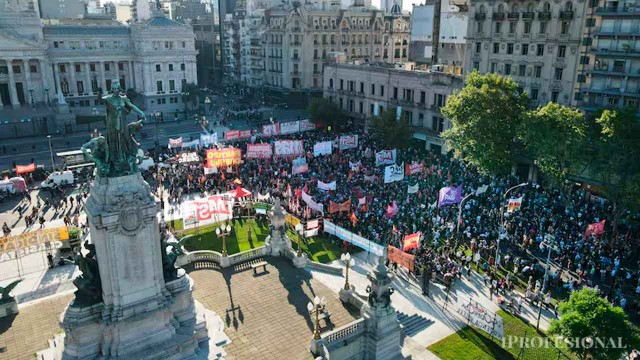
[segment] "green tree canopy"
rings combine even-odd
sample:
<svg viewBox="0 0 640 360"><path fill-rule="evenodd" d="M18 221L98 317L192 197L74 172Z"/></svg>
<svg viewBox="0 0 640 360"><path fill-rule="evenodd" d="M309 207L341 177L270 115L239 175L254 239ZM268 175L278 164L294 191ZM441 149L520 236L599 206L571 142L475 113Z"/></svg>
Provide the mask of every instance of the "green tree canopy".
<svg viewBox="0 0 640 360"><path fill-rule="evenodd" d="M582 155L587 137L588 127L580 111L554 103L549 103L545 106L532 111L527 114L526 120L522 122L521 129L519 136L523 143L528 155L532 157L535 163L544 174L548 176L558 184L565 180L569 174L580 173L584 170L583 166Z"/></svg>
<svg viewBox="0 0 640 360"><path fill-rule="evenodd" d="M595 289L583 289L572 293L568 301L560 303L559 308L560 318L552 321L549 333L561 336L575 344L575 339L592 338L595 345L587 349L573 346L570 348L582 359L589 357L596 359L618 359L631 349L629 347L638 345L638 337L637 330L630 324L624 311L619 307L615 307L599 295ZM622 338L622 344L628 348L622 349L601 346L595 339L604 340L606 345L609 338L618 343L618 338Z"/></svg>
<svg viewBox="0 0 640 360"><path fill-rule="evenodd" d="M412 137L413 131L406 116L402 115L398 121L396 110L387 109L378 117L374 117L372 120L370 130L372 137L381 145L388 148L405 148L409 146Z"/></svg>
<svg viewBox="0 0 640 360"><path fill-rule="evenodd" d="M452 127L441 134L451 149L466 162L473 164L483 171L494 173L506 173L511 169L516 153L518 132L524 116L528 102L526 94L520 91L516 82L511 79L490 73L482 75L475 71L466 77L466 87L450 96L446 105L442 109L442 113L451 120Z"/></svg>
<svg viewBox="0 0 640 360"><path fill-rule="evenodd" d="M322 98L314 98L310 103L307 110L311 121L322 126L331 126L333 130L339 131L343 129L347 126L347 117L343 110L339 106L328 99Z"/></svg>
<svg viewBox="0 0 640 360"><path fill-rule="evenodd" d="M186 104L188 109L191 109L198 106L200 98L203 94L199 87L193 83L186 83L182 88L182 96L183 100Z"/></svg>

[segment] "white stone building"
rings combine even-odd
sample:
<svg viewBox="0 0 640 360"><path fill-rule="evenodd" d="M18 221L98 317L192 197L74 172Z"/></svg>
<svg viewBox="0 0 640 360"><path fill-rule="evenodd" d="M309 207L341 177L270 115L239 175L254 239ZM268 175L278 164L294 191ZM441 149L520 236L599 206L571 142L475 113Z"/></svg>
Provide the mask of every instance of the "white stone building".
<svg viewBox="0 0 640 360"><path fill-rule="evenodd" d="M380 114L385 110L400 108L415 129L414 137L425 142L426 148L445 153L444 143L438 134L451 127L449 120L440 113L440 107L445 105L448 97L453 91L463 87L463 79L459 76L434 70L422 71L413 69L413 63L409 62L401 65L387 64L383 63L359 65L351 64L335 64L325 65L323 76L323 95L338 105L351 116L362 121L367 127L370 120L376 113L376 107Z"/></svg>
<svg viewBox="0 0 640 360"><path fill-rule="evenodd" d="M533 2L511 2L479 0L472 3L468 29L465 68L466 73L476 69L481 73L490 72L512 77L528 93L533 106L543 105L550 101L566 105L571 105L577 78L577 71L587 6L585 1L566 0Z"/></svg>

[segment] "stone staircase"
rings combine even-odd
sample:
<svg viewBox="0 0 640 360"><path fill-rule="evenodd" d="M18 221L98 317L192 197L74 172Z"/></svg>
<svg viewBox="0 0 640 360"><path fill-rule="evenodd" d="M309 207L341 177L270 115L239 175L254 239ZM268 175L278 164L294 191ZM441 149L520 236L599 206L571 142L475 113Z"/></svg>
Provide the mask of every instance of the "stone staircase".
<svg viewBox="0 0 640 360"><path fill-rule="evenodd" d="M417 314L409 315L399 311L396 311L398 320L402 329L403 329L405 335L410 337L415 335L429 326L435 322Z"/></svg>

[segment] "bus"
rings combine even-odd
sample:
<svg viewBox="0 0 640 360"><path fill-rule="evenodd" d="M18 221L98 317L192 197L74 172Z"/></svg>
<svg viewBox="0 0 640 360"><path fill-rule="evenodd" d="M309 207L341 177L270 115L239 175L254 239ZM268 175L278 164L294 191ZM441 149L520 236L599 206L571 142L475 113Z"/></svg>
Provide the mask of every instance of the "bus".
<svg viewBox="0 0 640 360"><path fill-rule="evenodd" d="M55 154L60 160L61 165L62 169L66 170L79 171L86 167L94 166L94 162L86 158L81 150L72 150L74 151L59 152Z"/></svg>

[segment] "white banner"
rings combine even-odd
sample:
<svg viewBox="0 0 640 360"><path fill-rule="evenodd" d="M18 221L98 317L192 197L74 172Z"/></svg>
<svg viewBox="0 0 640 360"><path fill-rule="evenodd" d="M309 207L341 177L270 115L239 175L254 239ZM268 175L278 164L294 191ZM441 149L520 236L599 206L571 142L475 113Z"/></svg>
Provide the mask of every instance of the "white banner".
<svg viewBox="0 0 640 360"><path fill-rule="evenodd" d="M419 183L416 183L416 184L412 186L408 186L407 194L413 194L418 192L419 190Z"/></svg>
<svg viewBox="0 0 640 360"><path fill-rule="evenodd" d="M171 148L177 148L182 146L183 140L181 136L180 138L174 139L169 138L168 147Z"/></svg>
<svg viewBox="0 0 640 360"><path fill-rule="evenodd" d="M278 135L279 133L279 123L275 123L271 124L266 124L262 125L262 136L266 137Z"/></svg>
<svg viewBox="0 0 640 360"><path fill-rule="evenodd" d="M275 149L275 155L278 156L304 155L303 140L279 140L274 143Z"/></svg>
<svg viewBox="0 0 640 360"><path fill-rule="evenodd" d="M310 196L305 192L303 191L301 196L303 201L307 204L308 207L312 209L320 212L323 213L323 204L317 203L313 200L311 196Z"/></svg>
<svg viewBox="0 0 640 360"><path fill-rule="evenodd" d="M305 164L294 166L292 168L292 175L300 174L301 173L305 173L309 171L308 163L307 165L305 162Z"/></svg>
<svg viewBox="0 0 640 360"><path fill-rule="evenodd" d="M396 149L392 149L394 150L383 150L375 154L376 164L376 166L385 165L395 164L396 163L396 159L397 153Z"/></svg>
<svg viewBox="0 0 640 360"><path fill-rule="evenodd" d="M359 162L353 163L350 161L349 160L349 164L351 171L356 172L358 172L362 166L362 164L360 160L357 161Z"/></svg>
<svg viewBox="0 0 640 360"><path fill-rule="evenodd" d="M315 123L314 123L307 119L308 120L301 120L299 123L299 127L301 132L313 130L315 130L316 126Z"/></svg>
<svg viewBox="0 0 640 360"><path fill-rule="evenodd" d="M358 135L344 135L339 138L339 148L340 150L344 150L356 148L358 147Z"/></svg>
<svg viewBox="0 0 640 360"><path fill-rule="evenodd" d="M204 170L204 174L206 175L218 173L218 171L217 167L210 167L212 168L205 167Z"/></svg>
<svg viewBox="0 0 640 360"><path fill-rule="evenodd" d="M485 193L488 189L489 185L485 185L478 187L475 194L477 195L475 196Z"/></svg>
<svg viewBox="0 0 640 360"><path fill-rule="evenodd" d="M192 200L183 202L181 208L183 219L183 228L188 229L224 221L230 221L233 217L233 211L234 200L232 196L218 195L212 195L205 198L199 198Z"/></svg>
<svg viewBox="0 0 640 360"><path fill-rule="evenodd" d="M384 179L384 183L389 183L403 180L404 178L404 163L400 165L390 165L385 167Z"/></svg>
<svg viewBox="0 0 640 360"><path fill-rule="evenodd" d="M382 256L384 252L384 247L381 245L371 241L347 230L334 224L326 219L323 220L324 228L324 232L331 234L337 237L363 249L367 251L372 253L377 256Z"/></svg>
<svg viewBox="0 0 640 360"><path fill-rule="evenodd" d="M456 311L467 320L469 324L482 330L496 338L502 340L504 335L503 322L501 317L485 308L475 301L468 297L459 293L458 292L457 297Z"/></svg>
<svg viewBox="0 0 640 360"><path fill-rule="evenodd" d="M314 148L314 157L317 157L323 155L330 155L332 152L332 141L327 141L323 142L315 143Z"/></svg>
<svg viewBox="0 0 640 360"><path fill-rule="evenodd" d="M335 180L329 183L324 183L320 181L318 181L318 188L324 190L331 190L335 191L337 187L336 181Z"/></svg>
<svg viewBox="0 0 640 360"><path fill-rule="evenodd" d="M280 134L291 134L296 133L300 131L299 123L298 121L294 121L292 122L286 122L280 123Z"/></svg>
<svg viewBox="0 0 640 360"><path fill-rule="evenodd" d="M189 142L182 142L181 147L184 148L189 148L196 147L200 145L200 139L196 139Z"/></svg>
<svg viewBox="0 0 640 360"><path fill-rule="evenodd" d="M258 201L259 200L267 200L271 198L271 195L269 194L261 195L263 194L258 193L256 197Z"/></svg>
<svg viewBox="0 0 640 360"><path fill-rule="evenodd" d="M218 142L218 135L217 133L214 133L210 134L200 134L200 145L204 147L217 144Z"/></svg>

